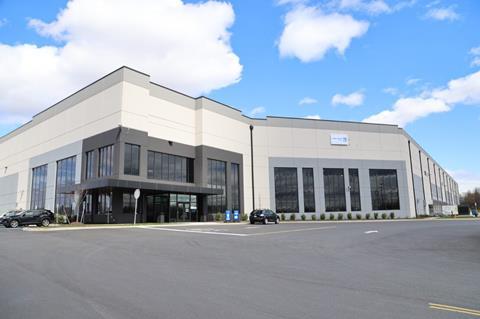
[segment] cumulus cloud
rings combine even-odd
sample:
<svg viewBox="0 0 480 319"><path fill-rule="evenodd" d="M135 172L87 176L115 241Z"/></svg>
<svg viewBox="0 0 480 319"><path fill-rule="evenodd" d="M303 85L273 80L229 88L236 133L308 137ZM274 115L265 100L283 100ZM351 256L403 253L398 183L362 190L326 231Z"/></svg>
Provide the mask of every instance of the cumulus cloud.
<svg viewBox="0 0 480 319"><path fill-rule="evenodd" d="M331 101L332 105L337 105L341 104L353 107L362 105L364 101L364 93L361 91L357 91L347 95L337 94L333 96Z"/></svg>
<svg viewBox="0 0 480 319"><path fill-rule="evenodd" d="M314 119L319 120L321 119L320 115L316 114L314 115L308 115L304 117L307 119Z"/></svg>
<svg viewBox="0 0 480 319"><path fill-rule="evenodd" d="M303 62L310 62L322 59L328 50L336 50L339 54L343 55L353 39L362 36L367 32L369 25L367 21L356 20L351 16L346 14L332 13L324 13L320 8L311 6L299 5L295 5L286 15L284 22L284 28L278 43L279 50L282 57L293 57L297 58Z"/></svg>
<svg viewBox="0 0 480 319"><path fill-rule="evenodd" d="M379 113L364 119L364 122L377 123L396 124L402 127L416 120L435 113L448 112L454 105L459 104L480 105L480 71L457 79L449 81L446 87L436 89L422 92L419 96L415 97L403 98L398 99L390 110L385 110Z"/></svg>
<svg viewBox="0 0 480 319"><path fill-rule="evenodd" d="M299 105L303 105L316 104L318 101L316 99L309 97L305 97L299 101Z"/></svg>
<svg viewBox="0 0 480 319"><path fill-rule="evenodd" d="M410 78L406 80L406 84L409 86L415 85L421 81L421 79L417 78Z"/></svg>
<svg viewBox="0 0 480 319"><path fill-rule="evenodd" d="M425 16L427 18L441 21L445 21L446 20L451 21L458 20L460 17L453 6L449 6L451 7L432 8L428 10Z"/></svg>
<svg viewBox="0 0 480 319"><path fill-rule="evenodd" d="M480 66L480 46L478 47L472 48L469 53L473 56L473 59L471 63L471 66Z"/></svg>
<svg viewBox="0 0 480 319"><path fill-rule="evenodd" d="M256 107L252 109L249 114L250 114L251 117L253 117L257 116L266 112L266 109L263 107Z"/></svg>
<svg viewBox="0 0 480 319"><path fill-rule="evenodd" d="M397 95L399 93L397 88L392 87L388 87L383 89L383 92L391 95Z"/></svg>
<svg viewBox="0 0 480 319"><path fill-rule="evenodd" d="M209 1L196 4L187 4L180 0L127 0L119 1L97 0L70 0L53 21L49 22L33 19L29 21L29 26L42 36L55 40L56 45L39 46L25 43L10 45L0 43L0 116L13 118L29 116L50 105L87 84L123 65L150 73L154 81L192 95L199 95L240 81L242 69L239 58L231 49L229 28L234 24L235 15L231 5L223 2Z"/></svg>

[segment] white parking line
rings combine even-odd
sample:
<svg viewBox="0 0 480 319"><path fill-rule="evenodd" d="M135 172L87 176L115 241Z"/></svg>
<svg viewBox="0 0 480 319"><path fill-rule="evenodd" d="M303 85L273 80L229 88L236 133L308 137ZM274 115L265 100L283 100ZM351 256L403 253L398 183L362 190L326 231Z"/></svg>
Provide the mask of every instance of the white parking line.
<svg viewBox="0 0 480 319"><path fill-rule="evenodd" d="M372 230L364 232L365 234L378 233L378 230Z"/></svg>
<svg viewBox="0 0 480 319"><path fill-rule="evenodd" d="M175 232L194 233L201 234L220 235L233 236L242 237L246 237L250 235L246 234L235 233L217 232L211 231L191 230L183 230L179 229L167 228L151 227L146 226L142 227L139 227L143 229L156 230L166 231Z"/></svg>

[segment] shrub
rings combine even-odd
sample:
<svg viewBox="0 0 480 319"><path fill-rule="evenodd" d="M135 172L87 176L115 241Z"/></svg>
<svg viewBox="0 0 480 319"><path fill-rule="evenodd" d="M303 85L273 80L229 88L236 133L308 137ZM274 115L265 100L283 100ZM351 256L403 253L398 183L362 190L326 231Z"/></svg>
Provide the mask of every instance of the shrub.
<svg viewBox="0 0 480 319"><path fill-rule="evenodd" d="M304 221L306 220L306 215L304 214L301 215L301 220Z"/></svg>
<svg viewBox="0 0 480 319"><path fill-rule="evenodd" d="M378 219L379 214L376 212L374 214L374 219Z"/></svg>
<svg viewBox="0 0 480 319"><path fill-rule="evenodd" d="M281 213L281 220L283 221L287 220L286 219L285 213Z"/></svg>
<svg viewBox="0 0 480 319"><path fill-rule="evenodd" d="M291 213L290 216L290 221L295 221L296 219L296 217L294 213Z"/></svg>
<svg viewBox="0 0 480 319"><path fill-rule="evenodd" d="M314 221L316 221L317 217L316 219L316 214L312 214L311 216L311 220Z"/></svg>
<svg viewBox="0 0 480 319"><path fill-rule="evenodd" d="M337 216L338 221L339 220L343 220L343 213L339 213Z"/></svg>
<svg viewBox="0 0 480 319"><path fill-rule="evenodd" d="M247 221L248 219L248 215L246 214L242 214L241 217L242 222L243 221Z"/></svg>
<svg viewBox="0 0 480 319"><path fill-rule="evenodd" d="M215 216L215 220L218 222L223 220L223 216L222 213L218 212L217 212Z"/></svg>
<svg viewBox="0 0 480 319"><path fill-rule="evenodd" d="M390 214L390 219L395 219L395 214L396 213L392 212Z"/></svg>
<svg viewBox="0 0 480 319"><path fill-rule="evenodd" d="M382 213L382 216L381 214L382 219L387 219L387 214L386 213Z"/></svg>
<svg viewBox="0 0 480 319"><path fill-rule="evenodd" d="M356 217L357 220L361 220L362 218L362 216L359 212L358 214L357 212Z"/></svg>
<svg viewBox="0 0 480 319"><path fill-rule="evenodd" d="M325 220L326 217L324 213L322 213L321 215L320 213L320 218L321 220Z"/></svg>
<svg viewBox="0 0 480 319"><path fill-rule="evenodd" d="M352 213L347 213L347 218L348 220L352 220Z"/></svg>
<svg viewBox="0 0 480 319"><path fill-rule="evenodd" d="M329 217L330 220L334 220L335 219L335 215L334 214L330 214Z"/></svg>
<svg viewBox="0 0 480 319"><path fill-rule="evenodd" d="M365 219L369 220L370 218L370 213L366 213L365 218Z"/></svg>

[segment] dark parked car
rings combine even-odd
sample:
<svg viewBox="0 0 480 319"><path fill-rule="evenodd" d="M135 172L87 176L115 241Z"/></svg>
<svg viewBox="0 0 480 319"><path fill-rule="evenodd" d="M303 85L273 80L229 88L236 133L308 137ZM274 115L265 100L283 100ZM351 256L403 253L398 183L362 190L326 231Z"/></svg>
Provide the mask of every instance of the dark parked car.
<svg viewBox="0 0 480 319"><path fill-rule="evenodd" d="M48 227L54 219L54 215L51 211L44 209L37 210L15 211L6 213L1 217L0 221L5 227L10 228L16 228L19 226L30 225L34 225Z"/></svg>
<svg viewBox="0 0 480 319"><path fill-rule="evenodd" d="M265 209L261 209L263 210L255 210L250 213L249 220L252 225L256 222L263 222L261 223L266 224L269 222L273 222L277 225L280 221L280 218L276 213L271 210Z"/></svg>

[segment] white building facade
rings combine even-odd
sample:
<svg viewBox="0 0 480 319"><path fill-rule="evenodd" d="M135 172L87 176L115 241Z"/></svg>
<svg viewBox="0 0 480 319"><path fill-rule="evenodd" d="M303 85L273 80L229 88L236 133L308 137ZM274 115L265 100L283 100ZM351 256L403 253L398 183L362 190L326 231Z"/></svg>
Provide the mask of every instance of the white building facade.
<svg viewBox="0 0 480 319"><path fill-rule="evenodd" d="M233 212L248 213L254 208L270 208L278 212L311 215L349 213L359 214L393 212L398 217L412 217L440 212L443 205L457 205L459 199L458 184L438 163L402 129L393 125L272 117L253 119L244 115L238 110L204 97L194 98L150 82L149 76L126 67L122 67L33 117L31 121L0 139L0 210L44 208L76 218L81 215L84 222L99 223L131 222L134 204L133 191L138 188L142 191L139 203L139 222L199 221L213 220L218 213Z"/></svg>

